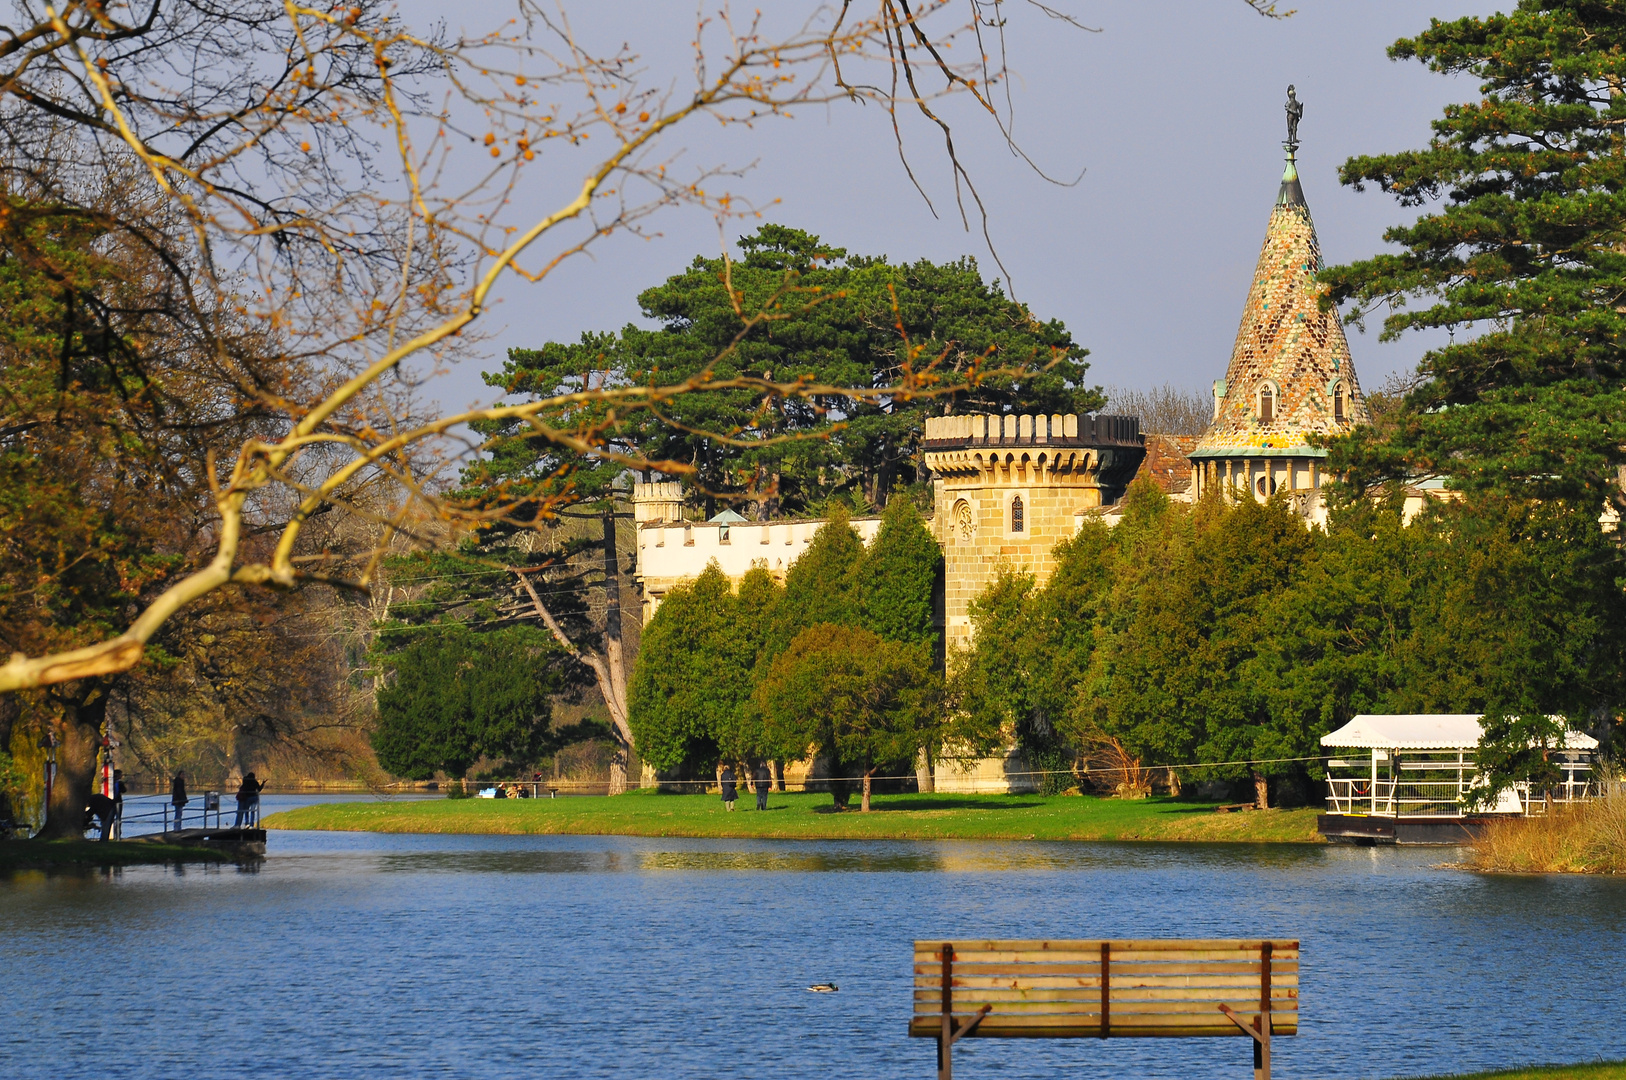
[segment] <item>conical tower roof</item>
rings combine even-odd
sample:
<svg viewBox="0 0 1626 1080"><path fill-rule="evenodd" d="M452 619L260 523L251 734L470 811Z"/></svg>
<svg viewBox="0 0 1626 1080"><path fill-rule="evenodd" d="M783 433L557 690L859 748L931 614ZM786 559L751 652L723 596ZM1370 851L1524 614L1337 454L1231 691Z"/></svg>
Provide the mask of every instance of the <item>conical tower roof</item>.
<svg viewBox="0 0 1626 1080"><path fill-rule="evenodd" d="M1290 143L1287 164L1255 271L1225 379L1215 385L1216 413L1192 458L1323 456L1324 452L1308 446L1309 434L1339 434L1368 421L1348 347L1336 310L1321 311L1318 300L1326 288L1314 279L1322 264L1315 230L1296 170L1295 144Z"/></svg>

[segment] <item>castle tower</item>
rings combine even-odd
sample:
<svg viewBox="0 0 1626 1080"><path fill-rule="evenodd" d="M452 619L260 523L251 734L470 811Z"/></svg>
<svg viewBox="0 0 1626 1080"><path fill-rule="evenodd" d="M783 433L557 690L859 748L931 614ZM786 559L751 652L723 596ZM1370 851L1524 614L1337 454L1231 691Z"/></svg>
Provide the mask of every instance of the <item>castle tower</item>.
<svg viewBox="0 0 1626 1080"><path fill-rule="evenodd" d="M1209 429L1190 456L1194 492L1198 495L1216 484L1263 499L1279 491L1301 493L1300 510L1317 517L1322 509L1318 490L1327 479L1321 467L1326 451L1310 445L1308 436L1341 434L1368 421L1346 340L1336 310L1321 311L1319 300L1326 288L1314 280L1322 265L1317 238L1296 169L1297 121L1303 110L1289 87L1287 161L1225 378L1214 383L1214 415Z"/></svg>
<svg viewBox="0 0 1626 1080"><path fill-rule="evenodd" d="M683 520L684 500L681 481L659 481L646 483L639 482L634 484L633 499L635 524L678 522Z"/></svg>
<svg viewBox="0 0 1626 1080"><path fill-rule="evenodd" d="M951 651L971 644L970 603L993 581L1001 565L1033 573L1042 584L1054 567L1053 547L1077 533L1085 513L1118 500L1147 453L1137 417L1059 415L959 415L927 419L925 434L925 461L934 474L934 533L943 550L945 565L944 594L945 641Z"/></svg>

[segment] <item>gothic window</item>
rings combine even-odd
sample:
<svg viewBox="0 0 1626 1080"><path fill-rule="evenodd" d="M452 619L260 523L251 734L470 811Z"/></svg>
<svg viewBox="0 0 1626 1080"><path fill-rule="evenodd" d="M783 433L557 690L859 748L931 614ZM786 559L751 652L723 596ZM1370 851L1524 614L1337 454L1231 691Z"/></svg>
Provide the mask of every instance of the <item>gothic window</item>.
<svg viewBox="0 0 1626 1080"><path fill-rule="evenodd" d="M1342 384L1338 384L1334 389L1333 401L1335 422L1341 423L1345 422L1345 396Z"/></svg>
<svg viewBox="0 0 1626 1080"><path fill-rule="evenodd" d="M1273 422L1276 402L1274 388L1266 383L1259 391L1259 414L1261 422L1267 424Z"/></svg>
<svg viewBox="0 0 1626 1080"><path fill-rule="evenodd" d="M1013 498L1011 505L1011 532L1016 533L1024 532L1024 507L1022 498L1018 496Z"/></svg>
<svg viewBox="0 0 1626 1080"><path fill-rule="evenodd" d="M968 543L973 539L975 528L974 514L971 505L967 500L961 499L956 502L953 509L953 527L961 542Z"/></svg>

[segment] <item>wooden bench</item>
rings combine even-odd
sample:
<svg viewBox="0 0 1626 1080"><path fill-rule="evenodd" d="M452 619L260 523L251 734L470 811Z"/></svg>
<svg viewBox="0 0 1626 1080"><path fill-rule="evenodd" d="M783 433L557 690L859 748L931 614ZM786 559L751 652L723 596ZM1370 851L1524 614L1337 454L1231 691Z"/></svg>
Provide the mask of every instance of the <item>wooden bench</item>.
<svg viewBox="0 0 1626 1080"><path fill-rule="evenodd" d="M914 1011L908 1034L938 1040L939 1079L952 1080L952 1045L961 1038L1090 1038L1252 1036L1255 1080L1270 1080L1270 1037L1297 1033L1299 944L1297 940L979 941L916 941L914 948Z"/></svg>

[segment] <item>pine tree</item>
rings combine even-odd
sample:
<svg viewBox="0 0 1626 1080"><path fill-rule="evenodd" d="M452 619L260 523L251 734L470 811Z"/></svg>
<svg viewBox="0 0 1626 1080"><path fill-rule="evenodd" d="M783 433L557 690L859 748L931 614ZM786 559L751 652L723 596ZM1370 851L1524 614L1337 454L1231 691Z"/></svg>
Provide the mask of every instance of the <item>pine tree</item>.
<svg viewBox="0 0 1626 1080"><path fill-rule="evenodd" d="M1593 518L1607 499L1626 511L1618 480L1626 455L1626 253L1620 238L1626 233L1626 7L1596 0L1521 0L1513 12L1439 23L1388 50L1394 59L1417 59L1439 74L1468 74L1481 81L1481 100L1447 107L1427 148L1348 160L1340 179L1359 190L1370 184L1395 196L1403 206L1437 206L1411 224L1389 228L1384 238L1403 250L1323 272L1334 301L1355 301L1358 314L1388 305L1383 335L1390 340L1409 330L1450 329L1453 341L1426 354L1419 371L1422 380L1392 422L1358 432L1335 447L1332 467L1355 467L1355 478L1369 482L1415 473L1444 474L1460 487L1574 502Z"/></svg>

